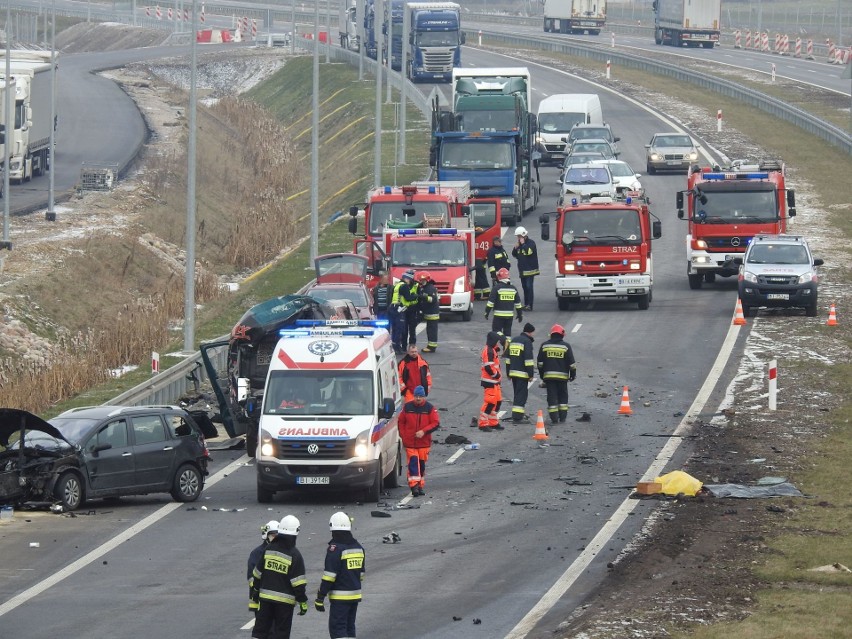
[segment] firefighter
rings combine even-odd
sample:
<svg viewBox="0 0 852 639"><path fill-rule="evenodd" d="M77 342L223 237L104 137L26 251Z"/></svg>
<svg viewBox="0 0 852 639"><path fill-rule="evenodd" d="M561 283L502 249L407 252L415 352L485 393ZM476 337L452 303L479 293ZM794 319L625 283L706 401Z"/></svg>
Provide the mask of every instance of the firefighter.
<svg viewBox="0 0 852 639"><path fill-rule="evenodd" d="M440 427L440 421L438 413L434 406L426 400L426 394L423 386L417 386L414 390L414 397L412 401L406 403L399 415L398 424L399 434L406 451L408 483L413 497L424 496L426 466L432 443L432 433Z"/></svg>
<svg viewBox="0 0 852 639"><path fill-rule="evenodd" d="M535 357L533 347L533 335L535 328L532 324L526 323L521 334L510 341L506 347L506 357L507 371L513 387L512 421L516 423L531 421L525 412L525 408L528 397L528 385L534 376L535 368Z"/></svg>
<svg viewBox="0 0 852 639"><path fill-rule="evenodd" d="M483 402L478 420L474 419L471 426L478 426L480 432L489 432L495 430L503 430L504 428L499 422L497 414L499 412L502 400L500 351L505 345L505 336L491 330L486 337L486 344L481 353L481 385L484 390Z"/></svg>
<svg viewBox="0 0 852 639"><path fill-rule="evenodd" d="M488 250L486 260L490 278L492 282L492 286L496 284L498 271L504 268L510 270L510 262L508 254L503 247L502 240L499 236L494 238L492 245Z"/></svg>
<svg viewBox="0 0 852 639"><path fill-rule="evenodd" d="M492 324L492 331L501 333L505 336L510 336L513 322L513 317L516 313L519 322L523 320L523 309L517 289L510 282L508 269L502 268L497 271L497 283L492 287L485 311L486 320L493 309L494 317Z"/></svg>
<svg viewBox="0 0 852 639"><path fill-rule="evenodd" d="M565 331L561 325L556 324L551 328L550 338L541 345L538 352L537 363L540 378L546 388L549 417L552 424L559 422L563 423L567 420L568 406L568 382L576 379L576 364L571 346L564 341Z"/></svg>
<svg viewBox="0 0 852 639"><path fill-rule="evenodd" d="M426 323L427 345L422 350L423 353L428 353L435 352L438 346L438 325L440 317L440 298L430 274L426 271L422 271L417 274L419 303L418 301L419 312Z"/></svg>
<svg viewBox="0 0 852 639"><path fill-rule="evenodd" d="M296 541L300 527L300 521L294 516L288 515L279 522L278 533L266 548L262 557L253 570L253 598L258 599L260 606L251 636L256 639L289 639L294 609L298 606L300 616L306 614L308 607L305 591L306 587L305 567L302 555L296 547Z"/></svg>
<svg viewBox="0 0 852 639"><path fill-rule="evenodd" d="M404 273L400 281L394 285L388 316L391 323L391 331L394 350L398 354L404 353L408 344L407 319L406 314L408 307L414 303L411 291L411 286L414 282L414 272L410 270Z"/></svg>
<svg viewBox="0 0 852 639"><path fill-rule="evenodd" d="M512 255L516 258L524 297L524 310L532 312L534 303L534 277L540 274L538 260L537 249L534 241L528 237L528 231L522 226L518 226L515 231L517 239L517 244L512 250Z"/></svg>
<svg viewBox="0 0 852 639"><path fill-rule="evenodd" d="M415 344L409 344L407 351L406 356L401 359L398 365L398 373L400 384L400 389L403 394L406 402L413 400L413 395L414 389L418 386L422 386L425 390L427 397L432 384L431 374L428 362L421 357Z"/></svg>
<svg viewBox="0 0 852 639"><path fill-rule="evenodd" d="M361 600L361 587L366 565L364 548L352 535L350 518L345 512L336 512L331 517L329 523L332 538L328 544L321 583L314 602L315 609L321 612L325 612L324 600L327 595L330 601L329 622L329 635L332 639L345 638L356 639L356 618L358 606Z"/></svg>
<svg viewBox="0 0 852 639"><path fill-rule="evenodd" d="M250 590L248 607L256 616L259 608L259 599L253 598L253 571L262 557L265 549L269 543L273 540L278 531L278 521L272 520L261 527L261 533L262 543L253 549L249 555L247 569L247 578Z"/></svg>

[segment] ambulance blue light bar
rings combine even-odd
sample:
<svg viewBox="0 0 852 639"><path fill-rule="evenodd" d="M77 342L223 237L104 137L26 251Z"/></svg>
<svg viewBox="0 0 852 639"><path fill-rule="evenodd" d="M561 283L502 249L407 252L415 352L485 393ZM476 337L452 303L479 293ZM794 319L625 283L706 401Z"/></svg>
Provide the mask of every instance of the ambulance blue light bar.
<svg viewBox="0 0 852 639"><path fill-rule="evenodd" d="M707 181L719 181L741 179L769 179L769 172L738 173L706 173L702 174L702 178Z"/></svg>
<svg viewBox="0 0 852 639"><path fill-rule="evenodd" d="M423 229L399 229L397 232L398 236L434 235L458 235L458 229L452 228L427 228Z"/></svg>

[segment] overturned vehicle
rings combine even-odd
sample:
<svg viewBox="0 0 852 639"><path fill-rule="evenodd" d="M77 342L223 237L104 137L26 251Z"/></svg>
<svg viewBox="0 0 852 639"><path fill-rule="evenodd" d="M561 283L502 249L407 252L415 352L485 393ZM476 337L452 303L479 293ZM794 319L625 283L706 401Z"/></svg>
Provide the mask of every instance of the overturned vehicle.
<svg viewBox="0 0 852 639"><path fill-rule="evenodd" d="M258 427L265 383L270 363L281 329L293 326L298 319L359 320L358 309L348 300L321 301L304 295L288 295L268 300L252 307L237 322L227 339L203 344L200 348L205 368L216 396L224 428L231 438L245 434L247 455L254 457L257 444ZM220 370L214 362L215 354L224 347L227 351L224 370Z"/></svg>
<svg viewBox="0 0 852 639"><path fill-rule="evenodd" d="M68 472L80 471L80 460L75 447L64 438L58 429L40 418L24 410L5 408L0 408L0 504L18 505L27 502L47 502L62 501L55 496L59 480Z"/></svg>

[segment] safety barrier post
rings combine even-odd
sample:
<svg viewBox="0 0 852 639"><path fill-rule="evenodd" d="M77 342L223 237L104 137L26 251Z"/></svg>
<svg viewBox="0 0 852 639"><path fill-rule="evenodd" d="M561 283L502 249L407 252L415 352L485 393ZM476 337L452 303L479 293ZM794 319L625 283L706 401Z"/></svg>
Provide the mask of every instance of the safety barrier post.
<svg viewBox="0 0 852 639"><path fill-rule="evenodd" d="M781 50L781 37L779 33L775 33L774 46L774 51L772 51L776 54L780 54Z"/></svg>
<svg viewBox="0 0 852 639"><path fill-rule="evenodd" d="M482 30L479 30L478 33L478 45L481 46L482 44Z"/></svg>
<svg viewBox="0 0 852 639"><path fill-rule="evenodd" d="M813 42L812 38L807 40L806 51L806 59L812 60L814 59L813 50Z"/></svg>
<svg viewBox="0 0 852 639"><path fill-rule="evenodd" d="M746 31L745 49L751 49L752 47L752 36L751 31L750 29Z"/></svg>
<svg viewBox="0 0 852 639"><path fill-rule="evenodd" d="M717 112L717 132L721 132L722 130L722 111L720 108Z"/></svg>
<svg viewBox="0 0 852 639"><path fill-rule="evenodd" d="M776 81L776 67L775 63L771 63L771 81L774 82Z"/></svg>
<svg viewBox="0 0 852 639"><path fill-rule="evenodd" d="M795 52L794 56L797 58L801 58L802 41L800 37L797 37L795 41Z"/></svg>
<svg viewBox="0 0 852 639"><path fill-rule="evenodd" d="M768 408L772 411L776 410L777 406L777 360L774 359L769 362L768 369Z"/></svg>
<svg viewBox="0 0 852 639"><path fill-rule="evenodd" d="M735 43L734 48L738 49L742 48L741 37L741 32L739 29L735 30Z"/></svg>
<svg viewBox="0 0 852 639"><path fill-rule="evenodd" d="M611 34L611 47L615 48L615 34L613 31Z"/></svg>
<svg viewBox="0 0 852 639"><path fill-rule="evenodd" d="M611 78L611 61L607 59L606 66L606 78L609 79Z"/></svg>

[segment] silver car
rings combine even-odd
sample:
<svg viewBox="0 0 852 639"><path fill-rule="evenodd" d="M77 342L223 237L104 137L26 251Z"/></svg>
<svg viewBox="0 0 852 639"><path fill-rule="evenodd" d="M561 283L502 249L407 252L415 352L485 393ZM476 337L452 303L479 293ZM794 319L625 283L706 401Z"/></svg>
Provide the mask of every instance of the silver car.
<svg viewBox="0 0 852 639"><path fill-rule="evenodd" d="M605 164L586 164L570 165L565 172L561 189L560 202L574 198L579 200L599 196L616 198L617 193L610 170Z"/></svg>
<svg viewBox="0 0 852 639"><path fill-rule="evenodd" d="M641 174L635 173L628 163L620 160L606 159L608 160L595 160L590 163L595 164L601 164L605 165L609 168L616 186L616 190L619 194L636 193L644 198L645 192L639 180Z"/></svg>
<svg viewBox="0 0 852 639"><path fill-rule="evenodd" d="M645 145L647 158L647 173L653 174L660 170L679 170L688 171L690 165L698 161L698 147L689 135L677 133L657 133L652 138L649 144Z"/></svg>

